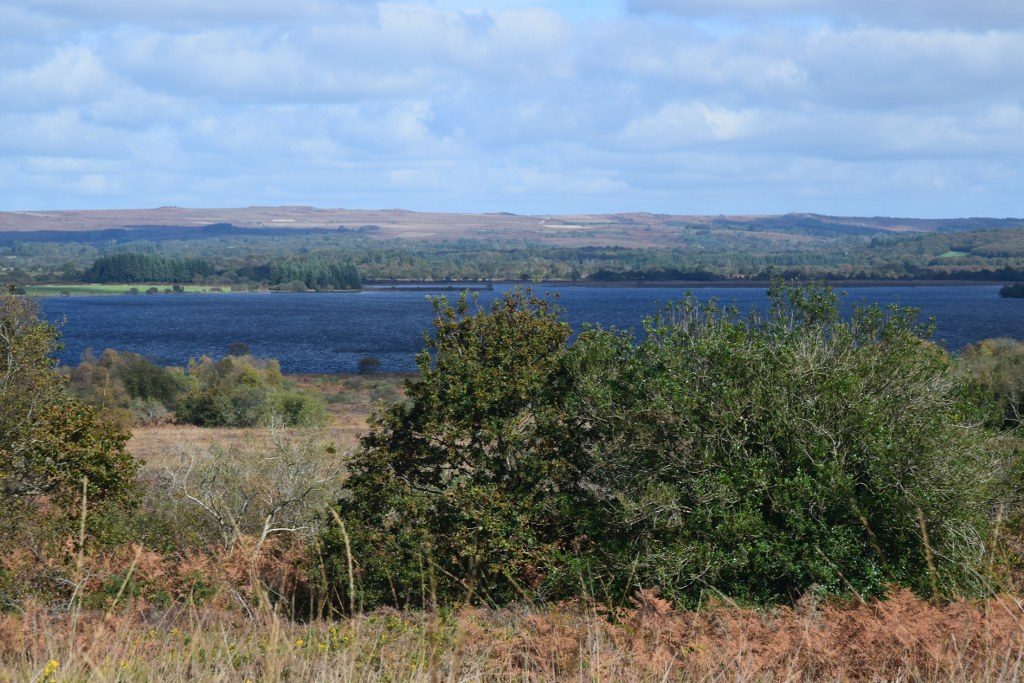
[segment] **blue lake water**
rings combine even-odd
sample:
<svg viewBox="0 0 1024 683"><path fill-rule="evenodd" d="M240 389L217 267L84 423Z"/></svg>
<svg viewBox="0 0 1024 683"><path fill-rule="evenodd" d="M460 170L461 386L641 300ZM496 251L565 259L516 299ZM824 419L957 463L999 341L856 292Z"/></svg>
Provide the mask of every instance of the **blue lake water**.
<svg viewBox="0 0 1024 683"><path fill-rule="evenodd" d="M52 321L62 323L64 348L59 355L61 362L75 364L87 347L98 351L108 348L137 352L164 364L182 365L201 355L222 356L230 343L245 341L258 356L279 358L284 372L326 372L354 371L360 358L371 354L381 360L384 371L414 370L413 356L422 347L422 334L430 328L432 309L427 293L411 291L352 293L272 294L268 293L124 295L42 298L43 313ZM842 307L847 312L860 303L896 303L920 308L923 317L936 317L938 339L954 350L982 339L1000 336L1024 339L1024 300L999 298L997 286L851 287ZM585 322L634 329L662 304L683 298L684 288L558 287L535 287L537 292L556 291L566 319L578 330ZM766 290L757 288L708 288L693 289L699 299L717 298L723 304L735 304L745 311L767 309ZM479 292L484 305L509 287L497 286L493 292Z"/></svg>

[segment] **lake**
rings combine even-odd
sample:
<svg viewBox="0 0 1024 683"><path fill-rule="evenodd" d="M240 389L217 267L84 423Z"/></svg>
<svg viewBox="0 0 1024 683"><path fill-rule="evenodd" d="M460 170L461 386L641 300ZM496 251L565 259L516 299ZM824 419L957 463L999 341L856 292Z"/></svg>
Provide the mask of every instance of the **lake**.
<svg viewBox="0 0 1024 683"><path fill-rule="evenodd" d="M62 324L64 348L58 355L62 363L75 364L87 347L98 352L107 347L139 353L163 364L182 365L201 355L222 356L230 343L246 342L257 356L278 358L285 372L326 373L355 370L359 359L370 354L380 359L384 371L414 370L413 356L422 347L422 334L430 329L432 307L423 291L367 291L355 293L274 294L270 293L119 295L44 298L39 301L46 318ZM1024 340L1024 300L999 298L997 286L885 286L850 288L842 307L847 314L859 302L897 303L920 308L923 317L936 316L938 339L954 350L985 338L1005 336ZM566 318L577 331L585 322L636 330L642 318L655 312L661 304L683 298L683 288L541 287L534 288L539 292L556 291ZM768 308L765 288L706 288L692 289L699 299L717 298L723 304L734 303L745 311ZM496 286L494 292L480 292L480 304L485 304L510 287Z"/></svg>

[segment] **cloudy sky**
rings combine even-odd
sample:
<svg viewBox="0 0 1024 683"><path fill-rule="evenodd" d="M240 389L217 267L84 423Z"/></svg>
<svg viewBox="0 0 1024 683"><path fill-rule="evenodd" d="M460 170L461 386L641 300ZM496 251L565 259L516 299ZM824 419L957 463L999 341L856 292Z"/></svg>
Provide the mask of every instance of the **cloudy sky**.
<svg viewBox="0 0 1024 683"><path fill-rule="evenodd" d="M1024 216L1024 0L421 0L413 3L346 0L0 0L0 210L277 204L456 211L738 213L809 211L840 214L924 216Z"/></svg>

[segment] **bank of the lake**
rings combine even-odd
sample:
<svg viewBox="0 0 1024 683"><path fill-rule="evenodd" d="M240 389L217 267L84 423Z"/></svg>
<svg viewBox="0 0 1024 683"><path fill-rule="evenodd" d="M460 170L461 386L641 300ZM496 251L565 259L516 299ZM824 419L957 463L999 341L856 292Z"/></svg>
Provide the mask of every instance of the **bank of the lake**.
<svg viewBox="0 0 1024 683"><path fill-rule="evenodd" d="M25 293L31 296L39 297L56 296L81 296L143 294L171 293L174 285L157 283L145 284L52 284L28 285L24 287ZM181 293L224 293L229 286L203 285L177 285L182 289ZM156 292L147 292L154 288Z"/></svg>

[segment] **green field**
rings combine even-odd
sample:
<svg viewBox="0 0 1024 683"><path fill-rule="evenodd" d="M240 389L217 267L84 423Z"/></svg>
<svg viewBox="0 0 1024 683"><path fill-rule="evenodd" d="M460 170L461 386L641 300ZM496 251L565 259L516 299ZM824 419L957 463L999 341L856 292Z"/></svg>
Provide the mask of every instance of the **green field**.
<svg viewBox="0 0 1024 683"><path fill-rule="evenodd" d="M953 259L965 257L970 255L969 252L953 250L949 250L939 255L939 258L946 259Z"/></svg>
<svg viewBox="0 0 1024 683"><path fill-rule="evenodd" d="M117 294L125 294L130 292L134 287L140 295L145 293L150 287L156 287L161 294L170 289L171 285L161 284L70 284L68 285L27 285L25 289L27 294L34 296L84 295ZM209 293L213 291L214 286L184 285L182 286L186 293Z"/></svg>

